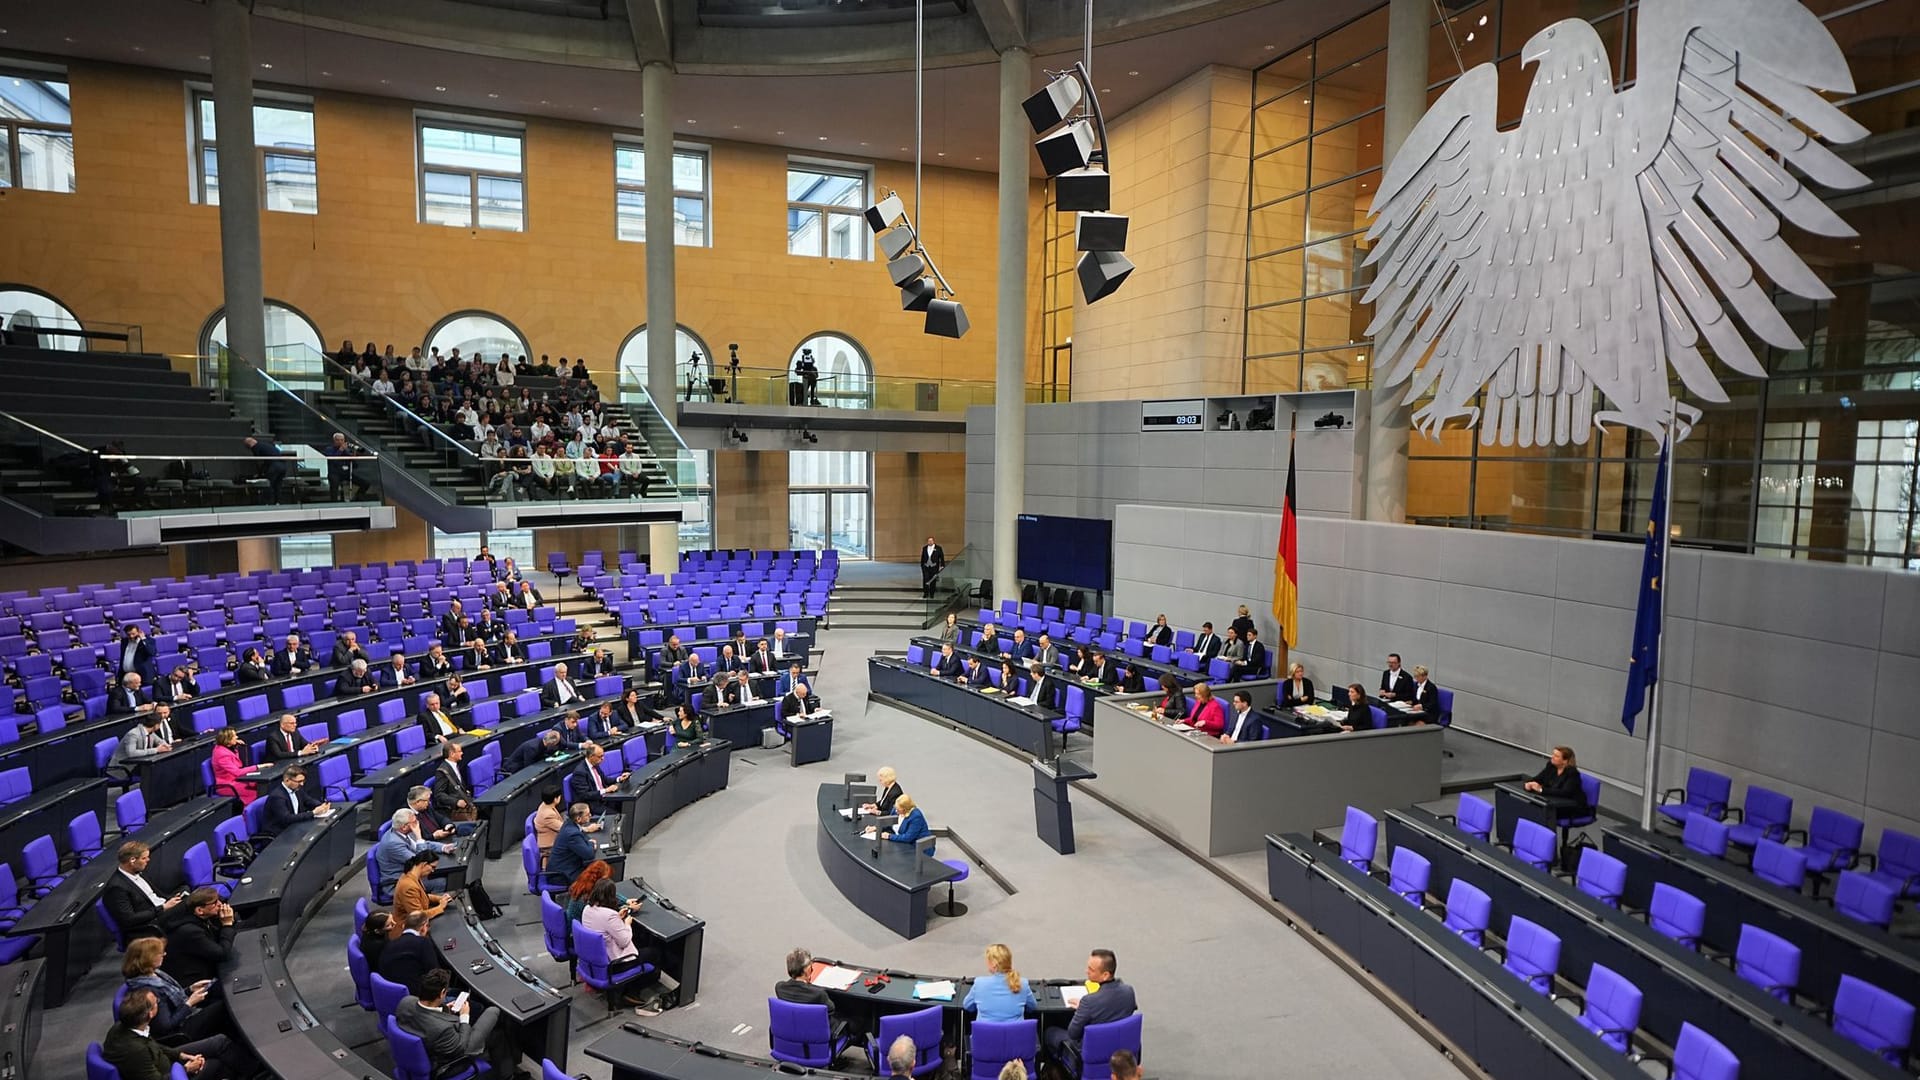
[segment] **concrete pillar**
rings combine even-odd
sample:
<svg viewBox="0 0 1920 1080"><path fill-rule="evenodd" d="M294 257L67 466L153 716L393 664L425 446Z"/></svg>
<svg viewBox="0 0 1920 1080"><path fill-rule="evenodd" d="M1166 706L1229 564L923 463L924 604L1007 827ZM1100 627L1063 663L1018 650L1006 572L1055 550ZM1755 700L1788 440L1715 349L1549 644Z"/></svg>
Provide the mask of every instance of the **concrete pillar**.
<svg viewBox="0 0 1920 1080"><path fill-rule="evenodd" d="M260 168L256 152L253 116L253 67L250 33L251 5L245 0L210 0L212 39L212 86L216 112L220 234L224 300L228 348L250 364L264 365L266 348L260 228ZM230 394L237 411L263 430L267 428L265 387L256 375L238 374L230 380Z"/></svg>
<svg viewBox="0 0 1920 1080"><path fill-rule="evenodd" d="M650 523L646 525L646 545L643 551L644 560L653 573L674 573L678 572L679 530L678 522Z"/></svg>
<svg viewBox="0 0 1920 1080"><path fill-rule="evenodd" d="M647 194L645 229L646 309L648 332L646 384L650 395L669 423L678 424L675 403L675 337L677 327L672 162L673 137L672 68L665 63L653 62L643 68L644 133L645 137L644 181Z"/></svg>
<svg viewBox="0 0 1920 1080"><path fill-rule="evenodd" d="M1432 10L1426 0L1390 0L1389 15L1382 164L1389 164L1426 109L1428 38ZM1396 522L1405 521L1410 409L1397 403L1406 390L1403 384L1389 389L1373 389L1367 438L1367 462L1364 517L1369 520Z"/></svg>
<svg viewBox="0 0 1920 1080"><path fill-rule="evenodd" d="M1027 298L1030 128L1021 105L1032 89L1032 55L1025 48L1010 48L1000 55L998 198L998 233L992 577L996 599L1018 598L1016 517L1023 511L1026 431L1025 392Z"/></svg>

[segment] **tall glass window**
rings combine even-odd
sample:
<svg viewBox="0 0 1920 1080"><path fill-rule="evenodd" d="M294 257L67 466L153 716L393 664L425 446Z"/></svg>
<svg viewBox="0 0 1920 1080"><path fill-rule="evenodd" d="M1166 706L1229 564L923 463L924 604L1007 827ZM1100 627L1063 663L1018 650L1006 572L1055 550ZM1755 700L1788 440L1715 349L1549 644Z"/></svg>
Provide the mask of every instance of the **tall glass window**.
<svg viewBox="0 0 1920 1080"><path fill-rule="evenodd" d="M442 357L451 357L456 348L463 360L479 357L496 364L503 353L515 360L530 353L526 339L512 324L492 313L480 311L465 311L446 317L431 330L427 338L426 352L429 357L437 347Z"/></svg>
<svg viewBox="0 0 1920 1080"><path fill-rule="evenodd" d="M455 122L423 118L417 120L419 221L456 227L525 231L525 181L523 159L523 132L497 121Z"/></svg>
<svg viewBox="0 0 1920 1080"><path fill-rule="evenodd" d="M676 326L674 350L678 393L684 399L708 396L705 380L715 375L714 358L701 338L684 326ZM644 323L621 344L618 361L621 384L638 390L646 387L648 360L648 331ZM726 369L722 358L718 373L723 375Z"/></svg>
<svg viewBox="0 0 1920 1080"><path fill-rule="evenodd" d="M503 530L474 533L447 533L432 527L432 558L443 559L465 558L471 561L484 543L497 561L512 557L521 568L534 567L534 535L531 529Z"/></svg>
<svg viewBox="0 0 1920 1080"><path fill-rule="evenodd" d="M312 569L331 568L333 564L333 537L327 534L302 534L282 537L279 541L280 570Z"/></svg>
<svg viewBox="0 0 1920 1080"><path fill-rule="evenodd" d="M266 370L277 379L297 389L324 382L324 340L318 328L304 314L277 300L267 299L265 312ZM200 353L204 361L212 362L227 345L227 315L222 307L216 311L202 335Z"/></svg>
<svg viewBox="0 0 1920 1080"><path fill-rule="evenodd" d="M6 142L0 153L0 188L70 193L75 189L75 177L72 120L69 87L62 73L0 69L0 135Z"/></svg>
<svg viewBox="0 0 1920 1080"><path fill-rule="evenodd" d="M674 190L672 194L675 244L679 246L706 246L710 243L708 225L709 185L709 154L704 148L674 147L672 169ZM646 242L645 150L641 141L620 139L615 144L617 234L622 241Z"/></svg>
<svg viewBox="0 0 1920 1080"><path fill-rule="evenodd" d="M787 175L788 204L787 213L788 252L795 255L862 260L871 259L870 233L862 216L870 201L871 172L864 167L795 161L789 164Z"/></svg>
<svg viewBox="0 0 1920 1080"><path fill-rule="evenodd" d="M846 558L870 558L872 526L871 455L862 451L793 451L789 453L790 546L796 550L836 549Z"/></svg>
<svg viewBox="0 0 1920 1080"><path fill-rule="evenodd" d="M694 475L691 490L683 490L683 495L696 499L703 508L702 520L697 522L682 521L679 527L679 550L711 550L714 545L713 527L715 499L712 477L713 450L690 450Z"/></svg>
<svg viewBox="0 0 1920 1080"><path fill-rule="evenodd" d="M312 102L257 99L254 108L254 140L257 152L263 209L306 214L317 214L317 173ZM219 189L215 106L210 92L196 91L193 98L195 135L193 153L196 170L195 201L210 205L219 204Z"/></svg>
<svg viewBox="0 0 1920 1080"><path fill-rule="evenodd" d="M822 333L809 338L796 348L789 362L790 369L801 362L803 355L811 354L819 374L817 397L821 406L865 409L873 407L873 380L871 363L862 349L849 338L833 333Z"/></svg>
<svg viewBox="0 0 1920 1080"><path fill-rule="evenodd" d="M12 331L20 331L47 328L78 330L83 328L76 315L62 303L48 294L30 288L0 285L0 325ZM85 339L62 334L47 334L39 336L39 348L78 351L85 347Z"/></svg>

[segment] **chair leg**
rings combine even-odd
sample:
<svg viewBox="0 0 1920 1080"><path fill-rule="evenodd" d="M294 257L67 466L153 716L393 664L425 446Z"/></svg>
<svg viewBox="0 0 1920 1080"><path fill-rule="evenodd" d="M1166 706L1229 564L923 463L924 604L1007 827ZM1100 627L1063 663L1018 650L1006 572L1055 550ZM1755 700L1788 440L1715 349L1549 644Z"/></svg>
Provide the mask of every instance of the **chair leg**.
<svg viewBox="0 0 1920 1080"><path fill-rule="evenodd" d="M949 895L945 902L934 907L934 913L944 917L958 917L964 915L968 909L967 905L961 903L956 900L954 894L954 883L950 880L948 884Z"/></svg>

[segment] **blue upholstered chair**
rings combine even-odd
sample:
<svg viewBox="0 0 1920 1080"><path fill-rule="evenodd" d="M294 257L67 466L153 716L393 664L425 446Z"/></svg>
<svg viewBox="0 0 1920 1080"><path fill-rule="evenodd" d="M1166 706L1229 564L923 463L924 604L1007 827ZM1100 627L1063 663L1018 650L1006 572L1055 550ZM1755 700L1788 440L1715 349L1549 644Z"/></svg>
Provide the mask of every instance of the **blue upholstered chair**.
<svg viewBox="0 0 1920 1080"><path fill-rule="evenodd" d="M1456 877L1451 880L1445 904L1444 925L1475 947L1482 947L1490 920L1492 907L1491 898L1484 891L1462 878Z"/></svg>
<svg viewBox="0 0 1920 1080"><path fill-rule="evenodd" d="M938 1071L942 1065L943 1007L936 1005L913 1012L880 1016L877 1034L867 1041L867 1057L877 1073L885 1076L887 1051L902 1034L912 1039L917 1054L911 1075L918 1077Z"/></svg>
<svg viewBox="0 0 1920 1080"><path fill-rule="evenodd" d="M1110 1058L1114 1052L1124 1049L1130 1051L1138 1062L1144 1060L1142 1047L1143 1013L1137 1012L1130 1016L1117 1021L1101 1024L1089 1024L1083 1031L1081 1050L1083 1065L1080 1075L1081 1080L1111 1080Z"/></svg>
<svg viewBox="0 0 1920 1080"><path fill-rule="evenodd" d="M795 1003L769 998L769 1055L776 1060L812 1068L828 1068L847 1048L849 1039L834 1032L827 1005Z"/></svg>
<svg viewBox="0 0 1920 1080"><path fill-rule="evenodd" d="M1363 873L1370 872L1378 841L1378 824L1375 818L1358 808L1350 806L1346 808L1340 839L1341 859Z"/></svg>
<svg viewBox="0 0 1920 1080"><path fill-rule="evenodd" d="M1741 977L1780 1001L1791 1004L1800 974L1802 954L1799 948L1785 939L1764 929L1743 923L1734 958L1734 971Z"/></svg>
<svg viewBox="0 0 1920 1080"><path fill-rule="evenodd" d="M1911 1041L1915 1018L1915 1006L1880 988L1850 975L1841 975L1833 1007L1832 1021L1835 1032L1863 1047L1896 1067L1902 1067Z"/></svg>
<svg viewBox="0 0 1920 1080"><path fill-rule="evenodd" d="M1018 1059L1024 1063L1029 1077L1037 1077L1038 1020L1029 1018L1010 1022L975 1021L970 1029L971 1080L997 1080L1007 1062Z"/></svg>
<svg viewBox="0 0 1920 1080"><path fill-rule="evenodd" d="M1585 990L1586 998L1583 1010L1576 1019L1582 1026L1595 1033L1610 1047L1624 1054L1629 1050L1633 1031L1637 1028L1643 1002L1643 994L1634 984L1610 969L1596 963L1591 968Z"/></svg>
<svg viewBox="0 0 1920 1080"><path fill-rule="evenodd" d="M1551 996L1554 974L1557 969L1561 947L1560 938L1524 917L1514 916L1510 922L1506 940L1506 954L1502 966L1526 982L1529 987L1539 994Z"/></svg>

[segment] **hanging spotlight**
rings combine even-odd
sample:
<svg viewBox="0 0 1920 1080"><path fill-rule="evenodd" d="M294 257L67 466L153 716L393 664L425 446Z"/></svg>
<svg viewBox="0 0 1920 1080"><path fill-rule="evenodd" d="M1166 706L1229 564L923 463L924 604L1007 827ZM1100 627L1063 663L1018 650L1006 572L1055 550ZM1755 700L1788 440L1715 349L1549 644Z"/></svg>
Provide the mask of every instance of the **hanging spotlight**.
<svg viewBox="0 0 1920 1080"><path fill-rule="evenodd" d="M1076 215L1076 250L1083 252L1120 252L1125 250L1129 220L1128 216L1099 212L1083 212Z"/></svg>
<svg viewBox="0 0 1920 1080"><path fill-rule="evenodd" d="M1081 83L1070 72L1060 74L1051 80L1047 86L1024 101L1023 108L1036 134L1044 134L1072 114L1080 104L1084 97Z"/></svg>
<svg viewBox="0 0 1920 1080"><path fill-rule="evenodd" d="M1035 144L1041 163L1050 177L1074 170L1084 169L1090 163L1094 147L1093 125L1087 120L1076 120L1052 135L1041 138Z"/></svg>
<svg viewBox="0 0 1920 1080"><path fill-rule="evenodd" d="M1075 265L1084 298L1090 304L1102 299L1118 289L1135 267L1122 252L1089 251L1083 254Z"/></svg>
<svg viewBox="0 0 1920 1080"><path fill-rule="evenodd" d="M1064 172L1054 177L1056 209L1060 211L1106 211L1110 208L1111 192L1111 177L1104 169L1080 168Z"/></svg>
<svg viewBox="0 0 1920 1080"><path fill-rule="evenodd" d="M894 193L890 193L865 211L864 215L880 249L887 257L887 271L892 282L901 289L902 311L925 312L924 333L958 339L970 329L967 317L923 245L901 199Z"/></svg>
<svg viewBox="0 0 1920 1080"><path fill-rule="evenodd" d="M1034 143L1041 165L1053 181L1056 210L1076 213L1076 249L1084 253L1076 267L1085 301L1092 303L1116 291L1135 267L1124 255L1129 218L1111 212L1111 182L1107 135L1100 104L1090 79L1091 41L1088 37L1085 57L1066 71L1050 72L1049 84L1022 104L1039 139Z"/></svg>

